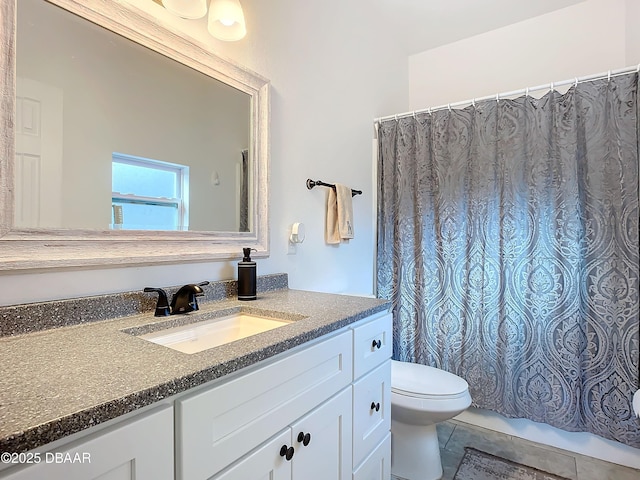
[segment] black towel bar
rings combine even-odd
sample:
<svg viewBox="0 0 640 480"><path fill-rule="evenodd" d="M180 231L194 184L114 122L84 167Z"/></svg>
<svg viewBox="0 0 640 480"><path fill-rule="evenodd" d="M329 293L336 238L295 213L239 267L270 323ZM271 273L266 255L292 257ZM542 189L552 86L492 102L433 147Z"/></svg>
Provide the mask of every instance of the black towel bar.
<svg viewBox="0 0 640 480"><path fill-rule="evenodd" d="M315 181L311 180L312 179L307 179L306 184L307 188L310 189L314 188L316 186L322 186L329 187L335 190L335 185L333 184L329 184L319 180ZM352 189L351 192L352 193L352 197L356 195L361 195L363 191Z"/></svg>

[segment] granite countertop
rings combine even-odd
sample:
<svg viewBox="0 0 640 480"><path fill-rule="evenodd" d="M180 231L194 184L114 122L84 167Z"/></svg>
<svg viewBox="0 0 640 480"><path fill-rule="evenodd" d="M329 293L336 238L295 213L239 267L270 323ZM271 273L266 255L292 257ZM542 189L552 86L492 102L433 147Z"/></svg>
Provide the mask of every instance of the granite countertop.
<svg viewBox="0 0 640 480"><path fill-rule="evenodd" d="M0 337L0 452L21 452L33 449L231 373L371 315L389 309L389 302L379 299L292 290L286 288L257 294L259 299L249 302L240 302L233 298L201 303L199 312L160 318L151 312L10 336ZM134 335L160 329L158 324L166 321L183 323L213 317L225 309L257 310L293 320L287 325L250 337L194 354L186 354L139 338Z"/></svg>

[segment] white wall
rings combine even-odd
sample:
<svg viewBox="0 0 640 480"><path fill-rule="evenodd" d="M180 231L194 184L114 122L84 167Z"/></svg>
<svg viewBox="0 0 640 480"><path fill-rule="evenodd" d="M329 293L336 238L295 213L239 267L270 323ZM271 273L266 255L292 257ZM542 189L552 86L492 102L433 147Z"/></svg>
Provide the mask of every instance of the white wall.
<svg viewBox="0 0 640 480"><path fill-rule="evenodd" d="M640 30L636 27L640 16L640 0L588 0L582 3L529 20L414 55L409 58L410 110L416 110L544 84L640 64ZM640 469L640 457L637 449L587 433L571 433L525 419L511 420L492 412L471 409L459 416L460 420L531 440Z"/></svg>
<svg viewBox="0 0 640 480"><path fill-rule="evenodd" d="M640 64L640 29L638 25L640 21L640 1L636 0L626 0L626 22L625 26L626 34L626 48L627 52L626 65L633 65Z"/></svg>
<svg viewBox="0 0 640 480"><path fill-rule="evenodd" d="M409 84L410 110L416 110L544 84L602 72L640 63L640 41L637 30L639 4L638 0L588 0L576 5L467 39L417 54L409 57Z"/></svg>
<svg viewBox="0 0 640 480"><path fill-rule="evenodd" d="M288 272L291 288L343 293L370 294L373 288L374 225L372 141L372 119L384 113L406 110L408 106L407 58L397 53L373 28L368 27L366 2L345 2L338 0L318 2L242 0L248 31L247 38L235 43L220 42L203 34L204 25L173 18L152 1L130 0L134 4L150 9L177 28L184 28L210 46L212 50L247 66L272 81L270 205L271 257L258 262L258 274ZM5 305L120 291L140 289L147 285L177 285L193 281L236 278L236 269L234 261L152 267L137 267L22 274L0 273L0 305ZM346 184L365 192L354 199L355 239L338 247L325 245L323 236L326 189L318 188L308 191L304 184L307 177ZM306 223L308 236L295 255L286 255L289 225L297 221Z"/></svg>

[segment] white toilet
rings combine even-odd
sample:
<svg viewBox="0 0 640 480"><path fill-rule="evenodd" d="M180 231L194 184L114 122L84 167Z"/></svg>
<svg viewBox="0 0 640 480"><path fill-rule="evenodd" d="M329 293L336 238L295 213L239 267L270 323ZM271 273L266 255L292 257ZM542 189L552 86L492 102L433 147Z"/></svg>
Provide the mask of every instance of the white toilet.
<svg viewBox="0 0 640 480"><path fill-rule="evenodd" d="M403 362L392 360L391 388L391 416L392 450L391 473L394 478L410 480L433 480L440 479L443 473L435 424L452 418L468 408L471 402L467 381L446 371L420 364Z"/></svg>

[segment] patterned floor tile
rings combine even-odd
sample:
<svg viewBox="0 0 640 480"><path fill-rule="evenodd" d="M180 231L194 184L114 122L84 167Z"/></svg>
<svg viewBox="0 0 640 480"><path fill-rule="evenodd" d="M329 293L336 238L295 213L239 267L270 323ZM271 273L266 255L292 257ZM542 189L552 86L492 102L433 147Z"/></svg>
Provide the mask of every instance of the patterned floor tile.
<svg viewBox="0 0 640 480"><path fill-rule="evenodd" d="M480 427L453 420L437 425L444 474L442 480L452 480L464 453L464 447L468 446L529 466L574 480L640 480L640 471L549 446L540 444Z"/></svg>
<svg viewBox="0 0 640 480"><path fill-rule="evenodd" d="M576 460L578 476L578 480L640 480L640 470L630 468L580 455L576 455Z"/></svg>
<svg viewBox="0 0 640 480"><path fill-rule="evenodd" d="M506 459L574 480L640 480L640 471L549 446L543 445L516 437L455 420L437 424L437 429L440 446L443 474L442 480L452 480L457 470L464 453L464 447L469 446Z"/></svg>

